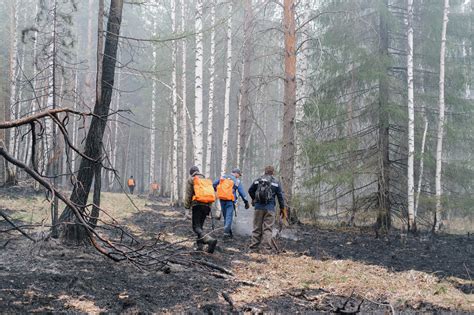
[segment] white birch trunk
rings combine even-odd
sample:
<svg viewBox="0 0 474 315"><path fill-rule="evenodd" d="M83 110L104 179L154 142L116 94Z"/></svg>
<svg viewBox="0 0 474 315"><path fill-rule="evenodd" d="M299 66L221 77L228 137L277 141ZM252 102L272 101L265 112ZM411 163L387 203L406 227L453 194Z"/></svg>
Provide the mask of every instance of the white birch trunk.
<svg viewBox="0 0 474 315"><path fill-rule="evenodd" d="M418 208L420 195L421 191L423 175L424 175L424 157L428 127L428 118L425 113L423 113L424 117L424 131L423 131L421 147L420 155L419 174L418 183L415 202L414 209L414 213L415 219L417 216Z"/></svg>
<svg viewBox="0 0 474 315"><path fill-rule="evenodd" d="M214 92L215 70L215 26L214 28L215 20L215 2L213 1L211 5L211 25L212 29L211 31L210 54L210 66L209 70L210 74L209 91L209 102L207 138L206 160L205 169L205 176L209 178L211 170L211 159L213 139L213 129L214 103Z"/></svg>
<svg viewBox="0 0 474 315"><path fill-rule="evenodd" d="M186 55L187 51L187 47L186 38L182 42L182 85L182 104L180 122L181 120L181 135L182 157L182 191L185 192L187 183L186 184L186 180L188 175L187 158L187 139L188 135L187 130L188 126L187 121L187 106L186 102L187 94L187 85L186 78L187 64ZM186 0L181 0L181 32L184 33L185 31L185 4ZM184 192L183 194L183 203L184 201Z"/></svg>
<svg viewBox="0 0 474 315"><path fill-rule="evenodd" d="M113 140L111 144L111 150L109 159L112 167L116 169L117 156L118 142L118 114L114 114L113 121ZM122 72L120 67L117 71L117 88L116 93L115 104L113 107L113 111L117 112L120 108L121 86L121 82ZM109 190L112 190L114 186L114 182L115 176L114 172L109 172ZM120 61L121 55L119 50L117 53L117 61Z"/></svg>
<svg viewBox="0 0 474 315"><path fill-rule="evenodd" d="M31 136L28 140L28 145L27 143L25 158L24 162L28 165L31 159L31 145L32 141ZM40 101L36 98L31 101L30 105L30 109L29 109L31 113L35 113L37 108L36 105L37 101L38 103L38 107L40 106L39 102ZM33 60L36 60L37 52L37 41L35 40L33 44ZM32 88L36 95L37 81L37 76L34 76L32 84ZM38 5L36 2L35 7L35 16L37 16L38 10ZM35 31L34 34L35 38L37 38L39 32ZM37 71L36 66L34 63L33 68L36 72ZM36 22L35 25L36 27Z"/></svg>
<svg viewBox="0 0 474 315"><path fill-rule="evenodd" d="M194 164L200 168L203 168L203 90L202 86L203 80L203 42L202 27L203 5L203 0L197 0L196 3L195 28L196 37L195 39L196 43L195 54L195 116L193 141L194 151L193 153L194 157Z"/></svg>
<svg viewBox="0 0 474 315"><path fill-rule="evenodd" d="M18 16L18 2L19 1L15 0L12 5L11 11L11 18L12 20L10 24L11 39L10 54L10 119L12 120L18 118L18 114L16 108L16 95L17 73L17 66L18 44L17 40ZM9 148L10 154L15 155L15 140L16 136L15 129L9 129Z"/></svg>
<svg viewBox="0 0 474 315"><path fill-rule="evenodd" d="M221 174L225 173L226 167L227 167L228 153L229 128L230 120L230 98L231 86L232 64L232 1L229 4L229 15L227 31L227 57L225 85L224 113L224 123L222 143Z"/></svg>
<svg viewBox="0 0 474 315"><path fill-rule="evenodd" d="M150 180L154 180L155 176L155 154L156 132L155 128L156 126L156 90L157 88L156 81L155 78L152 82L152 95L151 118L150 141L150 155L149 176ZM156 67L157 50L156 45L152 45L152 55L153 63ZM156 38L157 24L156 19L153 19L153 37Z"/></svg>
<svg viewBox="0 0 474 315"><path fill-rule="evenodd" d="M415 126L414 125L414 89L413 66L413 57L414 53L413 44L413 0L407 0L408 21L407 40L407 73L408 95L408 151L407 180L408 212L408 221L409 229L413 231L416 230L414 202L414 153L415 149L414 130Z"/></svg>
<svg viewBox="0 0 474 315"><path fill-rule="evenodd" d="M56 85L55 78L56 62L55 64L56 44L56 2L53 3L54 6L52 12L53 15L52 20L53 22L51 34L52 41L50 49L50 58L48 61L48 66L50 69L50 75L48 81L48 88L46 105L46 109L53 109L55 106L55 92L56 94L55 85ZM52 143L55 141L54 136L54 125L52 119L45 119L45 131L44 136L46 149L43 153L43 158L46 164L45 165L46 169L50 162L49 160L49 156L54 148Z"/></svg>
<svg viewBox="0 0 474 315"><path fill-rule="evenodd" d="M442 152L445 116L445 66L446 44L446 34L448 22L449 6L449 0L445 0L444 3L443 18L441 39L440 58L439 96L439 115L437 136L436 159L435 185L436 203L436 209L434 226L434 230L439 231L441 222L442 208L441 198L442 196L442 183L441 179L442 171Z"/></svg>
<svg viewBox="0 0 474 315"><path fill-rule="evenodd" d="M74 89L73 106L73 110L77 110L78 108L78 79L79 75L77 70L75 71L74 80ZM77 140L78 136L77 125L77 119L73 117L72 122L72 144L77 147ZM74 174L76 165L77 154L74 150L71 150L71 170Z"/></svg>
<svg viewBox="0 0 474 315"><path fill-rule="evenodd" d="M172 129L173 135L172 146L171 169L171 205L177 204L178 200L178 132L178 114L177 91L177 75L176 64L177 46L177 42L173 40L172 47L172 80L171 84L172 94ZM173 35L176 31L176 0L171 0L171 15L172 29Z"/></svg>

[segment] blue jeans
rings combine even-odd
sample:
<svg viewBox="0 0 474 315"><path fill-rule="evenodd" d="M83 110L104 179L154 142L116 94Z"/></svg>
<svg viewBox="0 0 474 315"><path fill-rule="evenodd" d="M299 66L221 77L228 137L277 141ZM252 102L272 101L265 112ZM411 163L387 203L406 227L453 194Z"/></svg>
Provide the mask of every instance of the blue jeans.
<svg viewBox="0 0 474 315"><path fill-rule="evenodd" d="M234 202L232 201L226 201L220 200L221 208L224 221L224 233L227 234L232 234L232 224L234 212Z"/></svg>

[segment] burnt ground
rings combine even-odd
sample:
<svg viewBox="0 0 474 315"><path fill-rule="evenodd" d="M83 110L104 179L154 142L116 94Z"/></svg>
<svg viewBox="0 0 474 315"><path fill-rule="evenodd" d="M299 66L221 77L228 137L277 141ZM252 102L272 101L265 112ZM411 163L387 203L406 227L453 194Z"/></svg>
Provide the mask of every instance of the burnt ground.
<svg viewBox="0 0 474 315"><path fill-rule="evenodd" d="M279 239L279 245L283 252L279 254L252 253L247 250L249 237L236 235L232 241L222 242L219 229L215 233L219 239L218 249L214 255L192 251L193 241L182 242L179 246L188 250L179 257L189 264L169 263L170 269L165 272L157 270L140 270L126 262L117 263L100 255L91 248L80 246L65 246L54 239L33 243L15 233L0 233L0 309L1 313L62 311L81 312L184 312L213 314L235 312L317 313L322 312L374 312L379 313L402 312L474 312L472 272L474 268L474 239L467 236L444 235L433 237L428 235L401 237L396 233L377 240L369 229L333 229L302 225L293 230L295 240ZM139 236L144 239L163 233L168 241L193 237L190 220L185 218L183 209L172 209L155 201L149 205L150 209L134 214L126 223L140 228ZM390 278L410 279L406 284L401 281L394 286L416 286L422 282L426 284L416 297L399 298L404 295L389 286ZM218 265L234 273L230 275L204 265L203 261ZM367 272L361 283L351 281L363 272ZM0 218L0 229L6 230L9 226ZM371 280L371 273L380 274L382 278ZM432 286L439 289L428 294ZM316 274L318 281L310 281Z"/></svg>

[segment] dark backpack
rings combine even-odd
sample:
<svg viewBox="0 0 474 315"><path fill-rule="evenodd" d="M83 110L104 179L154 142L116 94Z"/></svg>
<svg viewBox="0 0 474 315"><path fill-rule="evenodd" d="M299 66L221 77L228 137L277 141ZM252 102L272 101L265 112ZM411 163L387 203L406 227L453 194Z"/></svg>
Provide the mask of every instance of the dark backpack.
<svg viewBox="0 0 474 315"><path fill-rule="evenodd" d="M258 184L255 196L256 201L261 204L268 204L273 198L273 191L271 187L272 179L270 178L263 177L258 180Z"/></svg>

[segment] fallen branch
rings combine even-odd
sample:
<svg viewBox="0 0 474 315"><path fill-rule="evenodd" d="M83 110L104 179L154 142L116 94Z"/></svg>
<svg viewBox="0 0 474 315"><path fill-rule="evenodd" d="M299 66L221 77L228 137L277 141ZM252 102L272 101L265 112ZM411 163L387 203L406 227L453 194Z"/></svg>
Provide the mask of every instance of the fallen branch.
<svg viewBox="0 0 474 315"><path fill-rule="evenodd" d="M234 274L230 271L224 268L209 262L202 260L193 260L192 262L199 264L204 265L210 268L215 269L229 275L234 276Z"/></svg>
<svg viewBox="0 0 474 315"><path fill-rule="evenodd" d="M6 214L0 208L0 216L2 216L5 220L7 222L11 225L12 225L13 228L18 231L24 236L30 240L34 242L36 242L36 240L34 239L25 232L10 220ZM5 245L6 247L6 244Z"/></svg>
<svg viewBox="0 0 474 315"><path fill-rule="evenodd" d="M52 118L52 116L61 113L70 113L79 115L84 116L93 116L93 113L86 113L73 110L66 108L60 108L56 109L51 109L40 112L29 116L14 120L4 122L0 123L0 129L7 129L17 127L34 122L41 118L48 117Z"/></svg>
<svg viewBox="0 0 474 315"><path fill-rule="evenodd" d="M227 301L233 310L235 307L234 301L232 299L229 295L230 294L228 294L224 292L221 293L221 294L226 301Z"/></svg>

